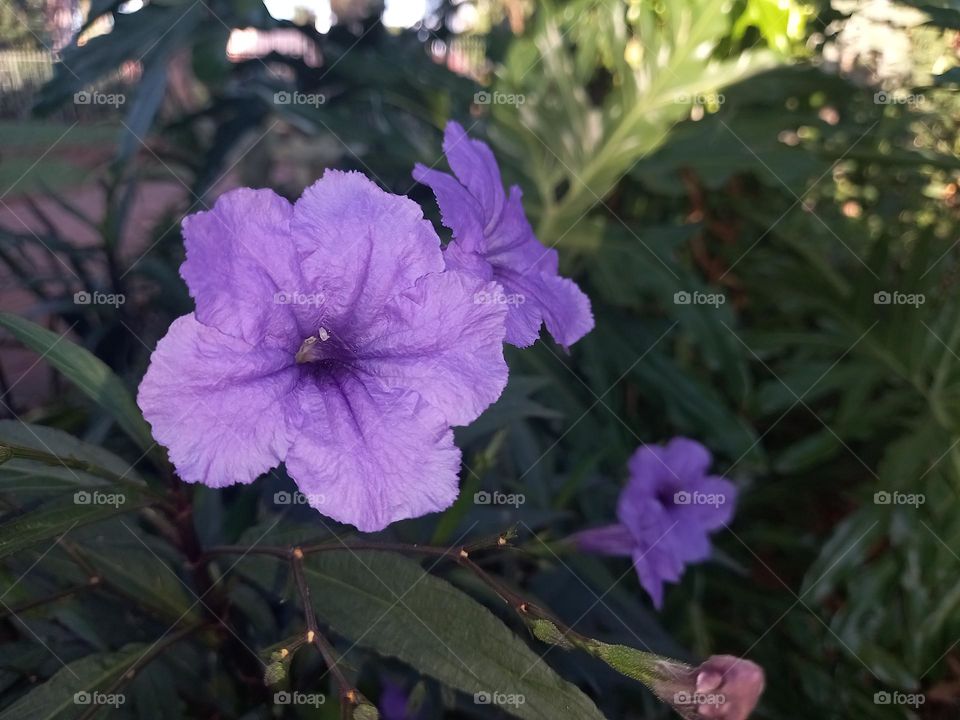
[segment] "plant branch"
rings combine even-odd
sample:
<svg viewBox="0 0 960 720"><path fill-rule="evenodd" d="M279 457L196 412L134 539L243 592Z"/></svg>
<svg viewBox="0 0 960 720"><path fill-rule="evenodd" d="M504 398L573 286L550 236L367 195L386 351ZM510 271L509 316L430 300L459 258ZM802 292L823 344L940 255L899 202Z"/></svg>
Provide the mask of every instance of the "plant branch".
<svg viewBox="0 0 960 720"><path fill-rule="evenodd" d="M173 645L202 628L208 626L210 623L199 623L182 629L158 641L143 655L137 660L110 685L102 694L107 695L113 694L132 680L137 672L168 650ZM89 720L103 707L93 702L76 720Z"/></svg>
<svg viewBox="0 0 960 720"><path fill-rule="evenodd" d="M304 550L296 546L288 554L298 592L300 596L307 627L306 642L317 647L329 671L333 675L338 687L342 720L348 720L352 715L352 708L359 704L361 696L346 677L339 666L339 659L334 648L319 629L303 567Z"/></svg>

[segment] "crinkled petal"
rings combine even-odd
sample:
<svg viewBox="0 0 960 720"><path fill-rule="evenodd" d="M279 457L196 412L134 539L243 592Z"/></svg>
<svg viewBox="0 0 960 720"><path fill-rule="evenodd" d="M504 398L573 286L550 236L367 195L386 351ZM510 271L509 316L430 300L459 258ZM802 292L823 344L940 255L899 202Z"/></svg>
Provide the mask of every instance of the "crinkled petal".
<svg viewBox="0 0 960 720"><path fill-rule="evenodd" d="M391 299L413 286L421 276L444 269L439 238L430 223L423 219L420 207L409 199L385 192L360 173L328 170L321 179L305 191L294 207L291 231L307 284L320 290L324 296L323 304L306 308L299 315L302 328L312 333L320 326L346 336L364 332L381 313Z"/></svg>
<svg viewBox="0 0 960 720"><path fill-rule="evenodd" d="M431 188L437 200L443 224L451 229L457 241L456 245L469 252L483 252L485 248L485 239L483 230L485 223L482 209L476 198L462 184L449 174L428 168L419 163L414 166L413 175L415 180Z"/></svg>
<svg viewBox="0 0 960 720"><path fill-rule="evenodd" d="M515 298L517 311L509 314L507 321L507 341L520 347L528 346L538 338L541 322L545 323L548 330L558 344L567 348L595 327L589 299L574 282L561 276L542 273L523 275L510 272L497 272L496 267L494 277L502 282L506 293Z"/></svg>
<svg viewBox="0 0 960 720"><path fill-rule="evenodd" d="M458 179L478 202L482 210L483 216L487 222L496 221L502 212L506 200L498 164L490 148L481 141L471 139L460 124L452 121L447 123L444 134L443 149L448 162Z"/></svg>
<svg viewBox="0 0 960 720"><path fill-rule="evenodd" d="M529 346L538 339L541 325L545 323L549 332L560 345L568 347L581 338L595 326L589 300L574 282L558 275L559 259L556 250L544 246L534 234L522 206L522 194L518 186L511 187L508 197L504 192L499 170L492 152L484 142L470 139L460 125L451 121L445 132L444 151L457 178L420 166L415 167L414 178L433 188L445 224L453 230L454 240L445 251L446 268L463 271L500 282L509 296L523 299L512 303L507 320L506 342L521 347Z"/></svg>
<svg viewBox="0 0 960 720"><path fill-rule="evenodd" d="M465 244L458 242L451 242L444 248L443 253L446 270L466 273L482 281L493 281L494 271L492 266L481 254L465 249Z"/></svg>
<svg viewBox="0 0 960 720"><path fill-rule="evenodd" d="M503 356L504 321L507 307L497 300L503 296L497 283L479 283L465 274L449 272L425 276L412 288L393 300L368 335L359 344L362 348L354 367L376 377L384 387L414 390L455 425L467 425L500 396L507 382L508 369Z"/></svg>
<svg viewBox="0 0 960 720"><path fill-rule="evenodd" d="M201 323L191 314L176 320L158 344L138 392L138 403L151 427L154 438L168 449L169 456L182 480L220 487L236 483L248 483L280 463L297 433L299 414L293 395L299 374L288 352L264 345L254 346Z"/></svg>
<svg viewBox="0 0 960 720"><path fill-rule="evenodd" d="M460 453L453 443L452 431L441 413L426 403L416 393L382 389L346 373L341 376L305 376L298 391L300 405L305 417L303 430L287 454L286 469L314 507L324 514L366 532L381 530L392 522L442 510L450 506L457 496Z"/></svg>
<svg viewBox="0 0 960 720"><path fill-rule="evenodd" d="M508 200L500 216L495 218L488 218L485 232L487 236L485 257L495 266L523 274L535 274L543 272L556 275L559 268L559 253L553 248L544 246L536 236L528 220L522 204L522 190L517 186L512 186Z"/></svg>
<svg viewBox="0 0 960 720"><path fill-rule="evenodd" d="M289 236L289 224L293 208L285 199L268 190L241 188L222 195L211 210L187 216L182 225L186 254L180 272L196 302L196 316L199 321L229 335L254 343L284 344L295 331L295 319L286 299L304 290L295 250Z"/></svg>

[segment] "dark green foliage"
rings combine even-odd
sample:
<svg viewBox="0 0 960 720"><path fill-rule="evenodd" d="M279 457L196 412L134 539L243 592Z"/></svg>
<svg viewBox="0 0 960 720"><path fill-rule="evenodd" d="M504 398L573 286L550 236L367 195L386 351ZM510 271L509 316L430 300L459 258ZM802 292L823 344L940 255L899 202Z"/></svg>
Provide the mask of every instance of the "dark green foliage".
<svg viewBox="0 0 960 720"><path fill-rule="evenodd" d="M181 215L208 207L225 174L294 197L328 166L362 170L392 192L408 194L439 222L432 196L409 177L415 161L441 167L440 130L451 117L493 145L508 181L520 184L533 225L592 299L597 328L568 353L546 341L508 355L512 377L502 399L456 437L465 454L461 498L447 513L394 525L381 541L458 546L516 526L518 549L482 555L482 569L588 636L693 661L713 653L744 654L766 667L768 687L757 718L956 718L960 625L960 305L957 301L958 123L955 3L910 3L928 13L914 26L890 22L911 44L910 77L879 77L865 55L839 73L831 59L841 29L866 17L862 8L706 0L659 2L540 2L515 36L492 5L483 87L523 103L475 104L479 85L430 59L430 44L456 41L443 26L393 34L369 17L320 35L309 24L298 29L326 61L319 69L281 54L234 64L223 59L228 27L296 27L270 18L260 2L153 3L133 14L115 14L116 3L94 2L94 13L114 16L115 31L70 50L39 98L38 110L57 113L80 90L110 82L123 60L142 59L143 75L125 104L104 125L3 124L4 183L48 200L33 207L43 230L0 229L0 263L36 301L32 320L0 314L4 335L36 352L66 380L57 396L37 408L18 403L18 387L0 387L4 410L23 420L0 421L0 442L25 452L0 466L0 718L81 717L74 692L123 690L117 717L279 718L274 691L324 693L330 702L297 717L336 718L338 688L319 650L306 647L294 565L261 549L354 541L348 531L303 506L278 507L271 499L294 488L280 469L249 485L214 491L177 482L132 399L152 348L173 319L192 308L179 275ZM414 687L428 717L504 717L500 709L471 702L475 691L524 692L528 704L501 709L518 717L661 718L670 713L638 685L590 658L539 643L489 586L455 561L340 550L308 556L302 566L320 625L344 656L346 678L375 702L387 676ZM734 523L716 536L716 555L669 588L664 612L654 613L627 561L578 556L561 543L569 532L610 522L631 452L642 442L661 442L677 434L701 439L742 492ZM83 175L56 152L30 166L60 135L65 146L112 143L89 183L103 186L106 215L93 218L64 192ZM127 248L133 194L140 186L173 175L186 196ZM169 100L170 62L188 58L201 101L187 112ZM98 243L76 247L47 216L51 206L95 233ZM505 510L472 502L481 489L524 494L525 504ZM77 305L76 291L124 294L120 307ZM920 709L876 702L876 692L924 695ZM323 94L322 105L277 105L275 92ZM77 504L76 492L123 493L123 504ZM251 555L216 550L225 544L255 549ZM716 298L713 304L682 301L683 295Z"/></svg>

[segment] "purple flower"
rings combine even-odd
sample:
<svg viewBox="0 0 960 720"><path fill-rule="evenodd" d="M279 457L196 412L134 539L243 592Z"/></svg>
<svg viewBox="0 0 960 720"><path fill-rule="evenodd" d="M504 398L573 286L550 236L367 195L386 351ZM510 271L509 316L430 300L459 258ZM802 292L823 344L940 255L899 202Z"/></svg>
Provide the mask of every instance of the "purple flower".
<svg viewBox="0 0 960 720"><path fill-rule="evenodd" d="M618 523L577 533L572 539L581 551L631 557L641 583L650 595L657 609L662 606L664 582L678 582L686 565L706 560L712 551L708 533L725 525L733 515L737 489L728 480L707 474L712 456L704 446L693 440L677 437L664 446L643 445L637 450L629 462L630 477L619 498L617 509Z"/></svg>
<svg viewBox="0 0 960 720"><path fill-rule="evenodd" d="M448 507L457 496L460 453L453 443L451 426L468 423L501 394L508 374L502 353L505 308L474 302L476 292L500 292L498 286L444 270L439 238L413 201L384 192L361 174L329 171L293 205L269 190L238 189L221 197L212 210L187 217L183 224L187 258L180 270L196 303L196 311L175 321L157 347L139 390L138 403L183 480L216 487L249 482L282 462L310 503L324 514L367 531Z"/></svg>
<svg viewBox="0 0 960 720"><path fill-rule="evenodd" d="M414 720L420 713L411 714L408 707L410 698L404 686L384 677L379 704L379 709L382 720Z"/></svg>
<svg viewBox="0 0 960 720"><path fill-rule="evenodd" d="M443 146L446 157L456 177L418 165L414 168L413 178L433 189L445 224L452 230L454 239L444 250L446 268L467 272L485 280L495 280L503 286L503 294L499 299L510 307L506 321L506 341L521 348L531 345L537 340L543 322L557 343L569 347L593 328L594 322L588 298L574 282L558 275L559 259L556 250L544 247L536 237L523 211L520 188L514 186L505 194L498 166L490 148L482 142L470 139L459 123L449 122L445 130Z"/></svg>

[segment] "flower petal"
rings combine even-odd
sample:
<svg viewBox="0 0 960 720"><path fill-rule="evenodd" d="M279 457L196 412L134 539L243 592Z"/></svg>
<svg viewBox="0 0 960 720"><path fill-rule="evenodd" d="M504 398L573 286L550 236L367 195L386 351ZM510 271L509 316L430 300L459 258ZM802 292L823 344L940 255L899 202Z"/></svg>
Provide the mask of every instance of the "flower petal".
<svg viewBox="0 0 960 720"><path fill-rule="evenodd" d="M392 522L442 510L450 506L457 496L460 453L453 443L452 431L440 412L430 406L415 393L383 390L352 375L316 376L302 383L299 389L300 406L306 417L303 430L287 454L286 465L288 472L317 510L341 522L349 523L366 532L381 530Z"/></svg>
<svg viewBox="0 0 960 720"><path fill-rule="evenodd" d="M505 204L505 195L499 167L491 150L484 142L471 139L459 123L452 121L447 123L444 134L443 147L444 153L450 166L460 183L465 186L479 204L486 222L498 220Z"/></svg>
<svg viewBox="0 0 960 720"><path fill-rule="evenodd" d="M138 403L151 427L154 438L168 449L170 458L182 480L220 487L236 483L249 483L281 462L297 431L300 415L291 395L297 383L298 371L287 351L263 345L255 346L201 323L191 313L176 320L158 344L138 393Z"/></svg>
<svg viewBox="0 0 960 720"><path fill-rule="evenodd" d="M727 479L717 476L705 476L691 484L691 490L697 494L691 496L697 501L688 505L676 508L678 512L678 517L707 531L717 530L730 522L734 514L738 492L736 486Z"/></svg>
<svg viewBox="0 0 960 720"><path fill-rule="evenodd" d="M417 165L413 176L433 189L445 224L453 230L454 239L443 252L447 267L501 282L508 296L524 298L522 302L512 303L507 319L506 341L522 348L537 341L542 323L558 343L567 348L582 337L594 327L589 299L574 282L558 275L559 259L556 250L544 246L537 238L523 210L521 190L515 186L505 195L498 166L490 148L483 142L470 139L460 125L450 121L445 132L444 151L457 178Z"/></svg>
<svg viewBox="0 0 960 720"><path fill-rule="evenodd" d="M179 271L196 302L196 317L202 323L251 343L268 342L275 345L281 344L294 333L295 318L284 300L285 295L302 291L302 284L295 249L289 237L289 224L293 208L285 199L268 190L241 188L222 195L211 210L186 216L182 226L187 256Z"/></svg>
<svg viewBox="0 0 960 720"><path fill-rule="evenodd" d="M702 444L694 440L683 437L675 437L667 443L662 456L665 463L679 476L689 482L704 475L713 461L710 451Z"/></svg>
<svg viewBox="0 0 960 720"><path fill-rule="evenodd" d="M500 396L507 382L508 369L503 356L504 320L508 308L495 300L503 294L496 283L479 283L466 275L449 271L424 277L417 284L392 302L364 340L355 367L376 377L384 387L414 390L455 425L467 425Z"/></svg>
<svg viewBox="0 0 960 720"><path fill-rule="evenodd" d="M291 229L307 284L323 292L324 302L300 315L302 328L332 327L343 336L365 331L392 298L409 288L422 276L444 269L439 239L430 223L423 219L420 207L407 198L387 193L361 174L328 170L321 179L305 191L294 207Z"/></svg>
<svg viewBox="0 0 960 720"><path fill-rule="evenodd" d="M412 175L415 180L431 188L437 200L443 224L451 229L458 242L453 244L460 246L464 251L481 252L486 248L483 230L485 223L482 209L478 202L463 185L449 174L428 168L419 163L415 165Z"/></svg>
<svg viewBox="0 0 960 720"><path fill-rule="evenodd" d="M595 326L589 299L572 280L543 272L524 275L507 271L495 272L495 277L501 281L507 294L519 298L523 298L523 302L516 305L518 311L510 313L507 320L507 341L520 347L529 346L539 335L541 322L545 323L548 330L558 344L566 348L580 339Z"/></svg>

